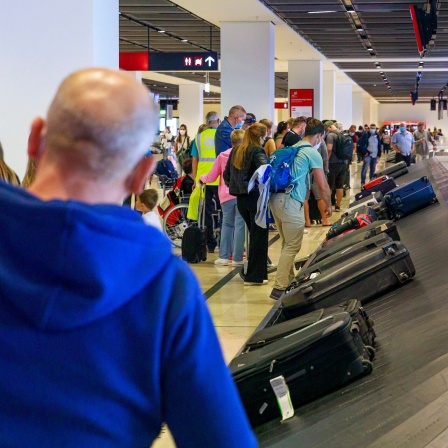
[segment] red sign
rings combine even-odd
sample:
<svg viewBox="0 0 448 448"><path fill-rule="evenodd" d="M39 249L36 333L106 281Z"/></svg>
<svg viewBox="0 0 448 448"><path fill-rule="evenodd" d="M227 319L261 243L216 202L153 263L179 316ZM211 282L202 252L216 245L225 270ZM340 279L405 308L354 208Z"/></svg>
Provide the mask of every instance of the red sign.
<svg viewBox="0 0 448 448"><path fill-rule="evenodd" d="M290 108L290 116L294 118L301 116L312 117L314 116L314 89L290 89L290 102L289 100Z"/></svg>
<svg viewBox="0 0 448 448"><path fill-rule="evenodd" d="M287 109L288 107L288 102L275 102L275 109Z"/></svg>
<svg viewBox="0 0 448 448"><path fill-rule="evenodd" d="M149 69L148 56L148 52L119 52L119 65L120 69L124 70L133 71L146 71Z"/></svg>

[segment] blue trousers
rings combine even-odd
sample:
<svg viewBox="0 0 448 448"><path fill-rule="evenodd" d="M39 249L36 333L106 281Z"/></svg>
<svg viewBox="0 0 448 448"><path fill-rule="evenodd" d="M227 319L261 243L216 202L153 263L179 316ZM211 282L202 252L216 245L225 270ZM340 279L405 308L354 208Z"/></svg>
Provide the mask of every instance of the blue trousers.
<svg viewBox="0 0 448 448"><path fill-rule="evenodd" d="M227 259L232 255L234 261L242 261L244 252L245 234L245 223L237 208L237 199L236 198L221 203L221 208L223 215L219 251L219 258Z"/></svg>
<svg viewBox="0 0 448 448"><path fill-rule="evenodd" d="M367 171L370 167L369 180L373 180L375 172L377 163L377 157L373 158L371 156L367 156L365 157L364 157L362 169L361 174L361 184L366 184L366 179Z"/></svg>

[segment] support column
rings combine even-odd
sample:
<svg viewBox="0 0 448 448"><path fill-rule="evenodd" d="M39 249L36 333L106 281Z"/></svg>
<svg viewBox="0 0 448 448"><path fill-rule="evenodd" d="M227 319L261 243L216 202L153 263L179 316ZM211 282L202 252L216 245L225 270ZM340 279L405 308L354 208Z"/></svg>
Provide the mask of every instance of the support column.
<svg viewBox="0 0 448 448"><path fill-rule="evenodd" d="M274 46L275 28L271 22L221 22L221 105L222 117L228 114L229 109L235 105L241 105L249 112L254 113L258 121L263 118L274 119L274 106L275 90L274 77L275 73L274 60Z"/></svg>
<svg viewBox="0 0 448 448"><path fill-rule="evenodd" d="M354 92L352 95L353 106L352 111L352 124L355 124L357 129L360 125L364 125L363 116L363 93L361 92Z"/></svg>
<svg viewBox="0 0 448 448"><path fill-rule="evenodd" d="M296 60L288 62L288 90L295 89L314 89L314 118L322 119L323 105L323 76L322 61L318 60L305 61L299 60Z"/></svg>
<svg viewBox="0 0 448 448"><path fill-rule="evenodd" d="M344 125L344 130L347 130L351 126L352 122L352 91L353 87L352 84L337 84L336 89L336 120Z"/></svg>
<svg viewBox="0 0 448 448"><path fill-rule="evenodd" d="M336 72L333 70L325 70L323 73L323 107L322 118L330 120L336 118L335 102L336 104Z"/></svg>
<svg viewBox="0 0 448 448"><path fill-rule="evenodd" d="M364 96L363 99L363 121L362 125L366 124L370 125L372 123L371 108L371 97L369 96Z"/></svg>
<svg viewBox="0 0 448 448"><path fill-rule="evenodd" d="M78 69L95 66L108 67L118 69L119 42L118 27L118 0L78 0L74 2L62 2L58 0L46 0L42 2L27 2L26 7L20 2L12 0L4 0L0 10L7 12L8 19L3 21L0 31L0 49L2 69L0 73L0 83L2 90L0 97L0 137L7 162L22 178L27 164L27 140L31 122L35 116L45 115L57 87L65 76Z"/></svg>
<svg viewBox="0 0 448 448"><path fill-rule="evenodd" d="M203 102L203 90L204 86L201 84L179 84L179 126L183 124L187 126L189 136L193 137L196 133L199 125L204 123Z"/></svg>

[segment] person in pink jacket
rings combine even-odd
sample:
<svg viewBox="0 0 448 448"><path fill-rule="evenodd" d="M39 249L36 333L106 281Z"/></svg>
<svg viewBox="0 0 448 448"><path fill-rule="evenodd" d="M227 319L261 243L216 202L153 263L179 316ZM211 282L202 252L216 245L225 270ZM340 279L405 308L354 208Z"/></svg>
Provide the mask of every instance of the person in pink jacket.
<svg viewBox="0 0 448 448"><path fill-rule="evenodd" d="M215 265L227 265L231 263L232 266L241 266L243 262L245 231L245 223L238 210L236 197L229 194L229 189L225 184L222 175L225 169L228 159L233 148L241 143L244 135L244 130L234 130L231 134L232 147L225 151L219 154L211 170L207 175L201 175L199 181L206 184L214 181L221 175L218 190L218 194L221 204L223 214L223 218L219 248L219 256L215 261ZM234 260L230 261L230 255Z"/></svg>

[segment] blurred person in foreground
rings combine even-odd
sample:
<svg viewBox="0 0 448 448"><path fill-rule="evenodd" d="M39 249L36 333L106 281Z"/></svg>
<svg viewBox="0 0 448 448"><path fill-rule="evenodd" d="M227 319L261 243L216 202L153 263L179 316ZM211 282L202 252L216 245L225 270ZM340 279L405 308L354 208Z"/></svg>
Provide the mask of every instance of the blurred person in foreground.
<svg viewBox="0 0 448 448"><path fill-rule="evenodd" d="M1 231L0 236L0 324L2 329L0 387L0 445L23 447L148 447L158 435L163 422L167 422L178 447L255 447L256 443L223 357L213 325L197 280L184 262L172 254L170 242L159 230L145 224L137 212L120 206L125 196L140 193L154 165L153 156L145 157L157 127L157 111L145 87L120 72L104 69L89 69L76 72L62 82L45 118L33 120L27 154L36 160L38 168L35 179L28 191L0 182Z"/></svg>

